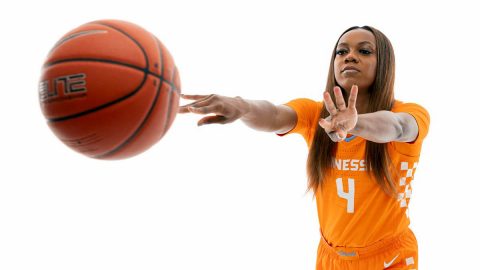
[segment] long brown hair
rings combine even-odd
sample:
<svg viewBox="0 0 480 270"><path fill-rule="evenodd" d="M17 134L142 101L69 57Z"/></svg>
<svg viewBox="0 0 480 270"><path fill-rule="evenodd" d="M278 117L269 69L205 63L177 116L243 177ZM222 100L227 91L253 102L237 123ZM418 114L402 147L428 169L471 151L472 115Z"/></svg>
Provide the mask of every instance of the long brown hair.
<svg viewBox="0 0 480 270"><path fill-rule="evenodd" d="M342 33L336 43L332 53L326 87L326 89L333 98L334 95L333 90L334 86L339 86L335 78L334 69L334 62L336 55L336 48L341 37L346 33L352 30L359 29L364 29L371 32L375 36L377 64L375 80L369 88L368 92L370 96L367 113L375 112L381 110L391 110L394 103L394 92L395 60L393 48L387 37L381 32L373 27L367 26L360 27L354 26ZM308 186L308 190L313 190L315 194L322 185L328 173L334 166L334 161L337 149L337 143L333 142L326 133L323 128L317 127L313 141L310 147L307 162ZM396 194L396 190L390 170L391 162L387 149L387 144L375 143L367 140L365 161L367 172L375 178L377 182L386 193L390 195ZM325 118L330 116L324 105L320 117ZM346 91L342 88L343 96L347 97Z"/></svg>

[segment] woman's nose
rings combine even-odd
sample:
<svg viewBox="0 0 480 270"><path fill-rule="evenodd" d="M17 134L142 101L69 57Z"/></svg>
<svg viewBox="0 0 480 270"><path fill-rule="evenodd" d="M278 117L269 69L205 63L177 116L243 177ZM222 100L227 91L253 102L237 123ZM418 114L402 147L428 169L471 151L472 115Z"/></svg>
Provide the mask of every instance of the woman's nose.
<svg viewBox="0 0 480 270"><path fill-rule="evenodd" d="M350 52L346 55L345 60L346 63L351 62L358 63L358 59L356 55L352 52Z"/></svg>

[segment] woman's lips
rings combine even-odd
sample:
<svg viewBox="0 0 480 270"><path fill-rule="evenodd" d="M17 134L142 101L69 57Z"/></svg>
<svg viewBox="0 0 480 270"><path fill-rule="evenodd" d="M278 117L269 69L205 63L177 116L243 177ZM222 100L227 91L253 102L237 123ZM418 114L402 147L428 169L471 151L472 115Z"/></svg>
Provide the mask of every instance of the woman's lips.
<svg viewBox="0 0 480 270"><path fill-rule="evenodd" d="M341 73L347 75L351 75L355 74L360 73L358 70L354 70L353 69L349 70L345 70Z"/></svg>
<svg viewBox="0 0 480 270"><path fill-rule="evenodd" d="M355 67L351 66L349 66L345 67L342 71L343 72L348 72L346 71L351 72L360 72L360 70Z"/></svg>

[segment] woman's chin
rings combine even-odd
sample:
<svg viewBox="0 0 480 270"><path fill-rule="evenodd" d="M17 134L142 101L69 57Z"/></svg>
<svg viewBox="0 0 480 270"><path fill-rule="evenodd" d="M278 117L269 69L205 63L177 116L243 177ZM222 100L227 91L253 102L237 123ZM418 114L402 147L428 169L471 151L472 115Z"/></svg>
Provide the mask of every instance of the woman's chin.
<svg viewBox="0 0 480 270"><path fill-rule="evenodd" d="M349 80L346 80L338 84L345 90L349 90L351 89L353 85L355 85L359 86L359 80L351 79L347 79Z"/></svg>

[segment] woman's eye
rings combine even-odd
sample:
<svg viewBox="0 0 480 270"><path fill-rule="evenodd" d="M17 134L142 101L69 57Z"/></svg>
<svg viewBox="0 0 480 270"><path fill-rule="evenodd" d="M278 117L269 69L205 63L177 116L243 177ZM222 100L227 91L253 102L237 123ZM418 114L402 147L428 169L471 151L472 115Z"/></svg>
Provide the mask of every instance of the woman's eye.
<svg viewBox="0 0 480 270"><path fill-rule="evenodd" d="M360 53L367 55L373 53L371 51L363 49L359 50Z"/></svg>
<svg viewBox="0 0 480 270"><path fill-rule="evenodd" d="M341 50L337 50L336 53L338 55L343 55L347 53L348 52L344 49L339 49Z"/></svg>

